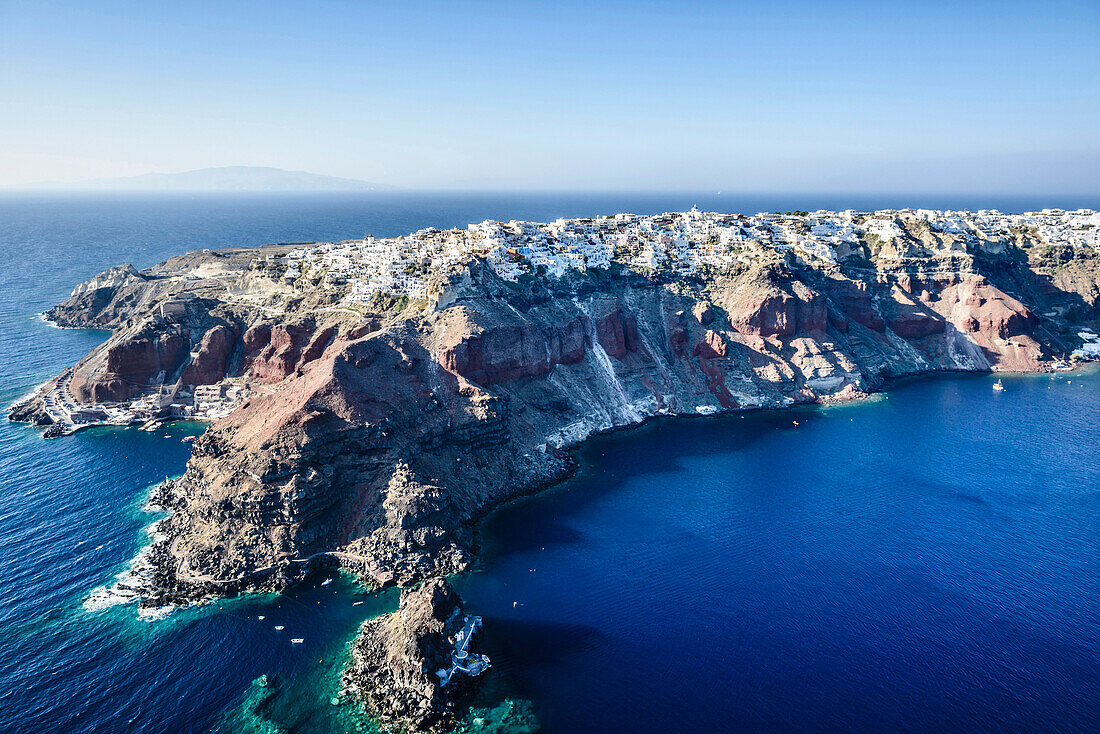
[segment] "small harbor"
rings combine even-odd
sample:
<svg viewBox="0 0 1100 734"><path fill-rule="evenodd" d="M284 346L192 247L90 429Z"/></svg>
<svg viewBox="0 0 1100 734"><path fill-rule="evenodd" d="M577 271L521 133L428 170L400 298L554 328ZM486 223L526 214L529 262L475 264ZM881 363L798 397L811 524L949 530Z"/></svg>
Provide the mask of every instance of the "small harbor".
<svg viewBox="0 0 1100 734"><path fill-rule="evenodd" d="M226 416L250 397L270 392L272 388L254 384L242 377L224 379L211 385L157 384L143 390L141 395L127 402L81 404L70 391L74 368L68 368L41 395L42 412L52 421L44 436L48 438L69 435L81 429L98 426L140 426L139 430L154 431L166 422L174 420L212 421ZM163 373L158 382L163 383Z"/></svg>

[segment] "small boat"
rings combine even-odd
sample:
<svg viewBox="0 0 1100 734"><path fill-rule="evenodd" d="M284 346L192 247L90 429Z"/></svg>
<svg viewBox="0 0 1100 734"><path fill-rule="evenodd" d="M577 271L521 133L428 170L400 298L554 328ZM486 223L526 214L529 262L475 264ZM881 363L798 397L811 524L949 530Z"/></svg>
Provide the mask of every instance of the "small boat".
<svg viewBox="0 0 1100 734"><path fill-rule="evenodd" d="M1005 389L1000 379L998 379L993 385L993 390L998 391L1002 391Z"/></svg>
<svg viewBox="0 0 1100 734"><path fill-rule="evenodd" d="M332 581L332 579L330 578L325 580L321 583L321 586L325 586L331 583Z"/></svg>
<svg viewBox="0 0 1100 734"><path fill-rule="evenodd" d="M304 642L304 638L292 638L291 641L292 644L300 644Z"/></svg>
<svg viewBox="0 0 1100 734"><path fill-rule="evenodd" d="M274 629L277 631L281 631L285 629L285 627L281 625L279 625L274 627Z"/></svg>
<svg viewBox="0 0 1100 734"><path fill-rule="evenodd" d="M195 440L195 436L186 436L181 440L185 443L190 443L194 441Z"/></svg>

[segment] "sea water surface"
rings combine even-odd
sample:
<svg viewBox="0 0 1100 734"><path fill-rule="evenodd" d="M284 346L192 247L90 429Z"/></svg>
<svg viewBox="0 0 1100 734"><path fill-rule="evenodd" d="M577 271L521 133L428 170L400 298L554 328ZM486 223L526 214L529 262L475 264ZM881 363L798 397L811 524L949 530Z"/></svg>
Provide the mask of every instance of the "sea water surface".
<svg viewBox="0 0 1100 734"><path fill-rule="evenodd" d="M1089 374L1005 378L1006 392L993 393L987 376L959 376L911 382L866 405L657 422L636 431L597 439L584 449L582 474L555 490L504 508L487 521L479 569L455 580L472 612L484 615L495 684L529 701L549 732L786 731L1095 731L1100 725L1100 472L1097 463L1100 376ZM332 705L345 649L363 618L394 608L394 594L367 594L342 575L323 576L283 597L253 596L180 611L158 622L140 620L129 606L91 613L81 605L91 590L111 581L146 540L142 500L150 485L183 470L196 424L177 424L154 433L97 429L46 442L28 426L0 421L0 732L347 731L365 726L348 704ZM457 226L491 217L543 220L628 210L651 212L691 207L736 211L896 206L1034 208L1091 203L864 197L726 197L683 194L368 194L316 195L0 195L0 401L9 404L81 357L106 334L54 329L37 318L78 282L122 261L144 267L188 249L403 233L427 226Z"/></svg>
<svg viewBox="0 0 1100 734"><path fill-rule="evenodd" d="M865 404L660 422L633 432L596 439L582 451L582 475L547 494L503 508L489 519L481 572L460 579L459 590L485 617L493 663L506 669L551 732L778 731L1096 731L1100 725L1100 389L1100 374L1006 377L1000 394L987 376L935 378L909 383Z"/></svg>

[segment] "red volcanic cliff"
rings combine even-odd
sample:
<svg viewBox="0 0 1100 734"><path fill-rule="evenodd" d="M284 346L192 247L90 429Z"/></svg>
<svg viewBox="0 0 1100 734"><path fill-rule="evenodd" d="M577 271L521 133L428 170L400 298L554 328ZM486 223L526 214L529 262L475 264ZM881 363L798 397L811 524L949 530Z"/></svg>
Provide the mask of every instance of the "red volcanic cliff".
<svg viewBox="0 0 1100 734"><path fill-rule="evenodd" d="M197 439L185 475L159 487L155 500L169 511L141 574L146 605L256 589L280 589L300 580L317 565L340 564L371 585L406 584L467 568L475 549L474 521L501 502L559 481L575 468L568 450L594 434L637 424L649 417L846 400L880 388L889 378L948 370L1036 370L1069 353L1075 328L1099 325L1100 258L1004 248L968 254L952 247L933 256L924 241L853 256L839 263L802 260L790 252L756 251L729 268L690 276L644 275L617 266L605 274L505 282L479 259L469 259L431 283L433 296L427 303L345 307L267 280L250 299L227 299L221 278L195 287L189 272L177 279L122 269L105 275L50 313L61 323L111 324L114 334L74 368L70 388L79 401L123 401L159 384L209 384L228 376L269 385ZM390 706L394 720L422 722L438 713L432 689L401 702L367 698L378 711ZM12 409L12 418L51 423L40 396ZM416 679L417 654L401 654L390 661ZM258 277L250 263L239 281ZM210 267L204 256L194 256L196 268Z"/></svg>
<svg viewBox="0 0 1100 734"><path fill-rule="evenodd" d="M147 388L151 379L159 374L171 375L179 369L188 355L188 340L178 334L169 333L157 335L141 336L111 345L102 356L102 360L96 365L87 364L83 367L102 366L100 372L93 374L88 369L76 368L70 387L75 399L85 402L124 401L141 394L142 389Z"/></svg>
<svg viewBox="0 0 1100 734"><path fill-rule="evenodd" d="M547 375L557 365L578 363L585 355L585 317L575 317L563 323L536 325L528 322L489 324L465 307L458 307L444 322L439 344L438 360L444 369L464 377L475 383L492 384L509 380Z"/></svg>
<svg viewBox="0 0 1100 734"><path fill-rule="evenodd" d="M906 339L915 339L944 332L945 323L942 317L923 303L914 299L898 286L891 290L889 301L884 302L887 315L887 324L891 331Z"/></svg>
<svg viewBox="0 0 1100 734"><path fill-rule="evenodd" d="M994 337L1005 338L1026 333L1037 325L1038 320L1029 308L1014 298L1001 291L980 277L972 277L946 287L939 294L939 300L951 308L944 313L949 319L967 333L981 334L990 338Z"/></svg>
<svg viewBox="0 0 1100 734"><path fill-rule="evenodd" d="M616 298L597 302L595 309L594 322L595 335L599 344L608 355L616 359L623 359L628 353L637 351L638 345L637 325L633 317L624 313L622 305Z"/></svg>
<svg viewBox="0 0 1100 734"><path fill-rule="evenodd" d="M597 289L544 281L524 291L506 288L490 270L475 262L450 282L452 305L406 313L375 330L352 320L320 324L311 320L255 325L243 333L243 370L257 379L282 381L275 395L256 397L197 442L188 473L166 490L175 513L165 526L167 557L174 558L172 593L181 594L205 577L260 585L293 581L294 560L328 553L376 583L405 582L463 567L469 559L469 521L503 499L545 484L570 470L566 448L594 432L621 427L660 413L693 413L844 399L874 389L889 377L938 370L1034 367L1048 351L1030 310L976 274L892 277L859 280L838 270L826 274L795 269L778 260L685 292L630 273Z"/></svg>
<svg viewBox="0 0 1100 734"><path fill-rule="evenodd" d="M872 296L871 286L864 281L842 277L835 273L822 282L822 291L834 305L835 319L842 331L847 331L849 321L853 321L873 331L881 332L885 326L885 321L876 308Z"/></svg>
<svg viewBox="0 0 1100 734"><path fill-rule="evenodd" d="M236 344L237 336L234 330L219 324L207 332L201 340L199 348L183 372L180 382L190 385L203 385L216 383L226 376L229 362Z"/></svg>
<svg viewBox="0 0 1100 734"><path fill-rule="evenodd" d="M245 366L249 373L261 381L270 382L281 381L294 372L313 336L311 328L304 324L277 324L272 326L265 324L250 329L245 336Z"/></svg>
<svg viewBox="0 0 1100 734"><path fill-rule="evenodd" d="M767 265L742 281L740 286L722 294L718 304L726 310L731 326L741 334L764 336L789 336L798 331L818 331L825 328L827 320L826 300L822 295L801 282L792 279L775 265Z"/></svg>
<svg viewBox="0 0 1100 734"><path fill-rule="evenodd" d="M553 482L572 470L566 449L596 432L637 424L649 416L844 400L878 388L889 378L941 370L1037 369L1068 351L1069 317L1094 324L1100 268L1094 259L1073 258L1047 267L1042 254L1016 251L911 256L896 248L836 264L804 261L790 253L758 251L727 271L676 277L645 275L619 267L604 275L505 283L478 259L469 260L432 284L435 300L400 311L355 310L290 292L280 312L254 300L224 300L225 284L120 271L77 293L54 311L69 323L107 319L117 326L111 338L76 367L71 385L78 400L125 400L157 383L208 384L229 375L272 385L272 394L255 396L197 440L186 475L164 486L161 499L173 511L158 549L158 598L185 598L228 589L280 587L317 562L339 562L376 584L405 583L465 566L472 550L471 521L502 500ZM31 403L12 414L47 423L50 417Z"/></svg>

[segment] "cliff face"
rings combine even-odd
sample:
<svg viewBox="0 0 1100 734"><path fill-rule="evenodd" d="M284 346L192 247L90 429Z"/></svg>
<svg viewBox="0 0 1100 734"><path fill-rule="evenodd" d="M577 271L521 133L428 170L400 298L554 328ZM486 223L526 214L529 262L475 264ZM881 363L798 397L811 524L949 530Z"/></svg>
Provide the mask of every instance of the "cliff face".
<svg viewBox="0 0 1100 734"><path fill-rule="evenodd" d="M271 277L264 258L283 254L290 247L274 245L261 248L188 253L141 272L129 265L117 266L76 287L69 298L46 314L47 318L62 327L112 329L110 338L75 367L69 387L77 403L124 402L141 396L154 387L178 383L189 386L213 384L230 375L246 374L267 382L278 382L321 354L334 332L327 325L342 321L339 313L312 314L316 307L326 305L323 298L294 291Z"/></svg>
<svg viewBox="0 0 1100 734"><path fill-rule="evenodd" d="M277 393L253 399L198 440L187 473L164 490L175 513L163 529L174 567L173 594L188 595L193 582L212 579L248 581L253 571L262 585L293 580L301 561L336 551L335 558L376 584L404 583L461 569L469 562L471 521L504 499L555 482L573 469L565 450L593 433L630 425L659 414L688 414L848 399L877 388L888 378L941 370L1040 369L1046 359L1065 353L1059 339L1029 307L977 272L884 275L862 281L844 273L800 269L781 259L761 261L695 289L658 283L627 272L599 280L586 276L516 286L502 281L476 260L452 275L445 288L450 305L411 312L375 331L340 325L270 341L266 349L287 359L255 358L260 380L284 376Z"/></svg>
<svg viewBox="0 0 1100 734"><path fill-rule="evenodd" d="M355 313L279 292L273 281L236 263L249 300L225 298L226 284L192 274L225 272L235 261L189 256L144 273L118 268L80 288L52 314L68 324L118 324L113 336L75 368L70 387L77 400L127 399L159 381L207 384L236 373L272 386L271 394L255 396L196 440L185 476L161 487L159 501L174 512L162 525L154 602L259 587L280 587L295 580L313 564L339 562L373 584L403 584L465 568L471 556L471 521L501 501L555 482L573 470L567 450L590 435L665 414L689 414L849 399L880 387L887 378L944 370L1033 370L1071 350L1066 312L1079 324L1097 319L1097 260L1017 249L960 253L952 243L937 251L916 238L833 266L807 262L788 254L760 251L728 271L661 280L622 269L516 282L503 281L480 260L469 260L440 279L436 302L397 313ZM189 273L185 280L165 278L172 271Z"/></svg>
<svg viewBox="0 0 1100 734"><path fill-rule="evenodd" d="M1100 261L1093 250L1048 247L1023 239L987 247L962 247L956 239L913 229L903 237L847 253L838 265L756 246L724 270L706 269L689 276L644 275L622 267L506 282L480 259L469 259L437 276L427 304L348 308L322 289L286 285L266 263L269 249L188 254L146 271L117 267L81 286L49 315L61 325L112 327L113 335L74 368L68 385L76 402L126 401L160 384L205 385L233 375L265 388L196 439L185 475L161 485L155 500L170 511L141 573L146 605L252 589L279 589L302 578L315 565L340 563L373 585L408 584L464 569L472 559L474 520L503 501L559 481L575 468L567 450L594 433L633 425L656 415L694 414L852 399L878 388L889 378L946 370L1038 370L1078 346L1075 331L1100 321ZM409 729L433 726L442 718L437 686L424 676L414 648L388 650L401 635L379 622L360 646L360 659L389 655L392 667L360 666L360 681L401 677L365 697L381 716ZM414 615L434 635L451 591L431 586L410 605L428 610ZM51 423L46 393L64 385L65 374L38 397L12 410L13 419Z"/></svg>

